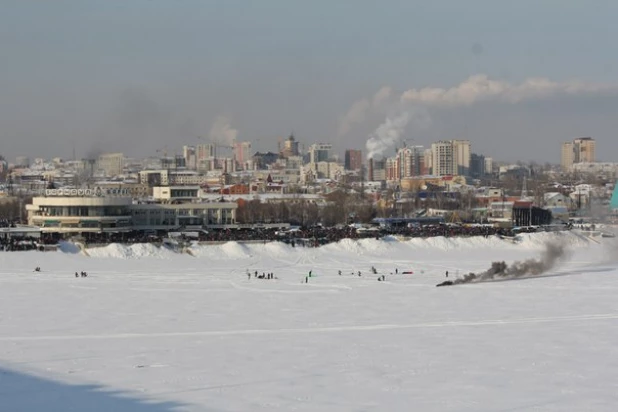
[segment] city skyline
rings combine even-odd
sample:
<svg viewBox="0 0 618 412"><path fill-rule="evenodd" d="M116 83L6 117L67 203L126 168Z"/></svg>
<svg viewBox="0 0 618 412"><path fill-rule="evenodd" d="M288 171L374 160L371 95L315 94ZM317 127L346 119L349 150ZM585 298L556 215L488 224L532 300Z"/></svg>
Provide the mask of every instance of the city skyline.
<svg viewBox="0 0 618 412"><path fill-rule="evenodd" d="M612 135L618 126L614 114L618 108L618 57L607 51L617 30L610 18L618 12L618 4L606 3L594 6L553 1L495 5L488 1L427 3L416 1L391 1L386 4L345 0L332 4L321 1L304 4L270 0L257 5L241 1L216 1L171 3L159 0L126 2L111 0L107 2L7 2L0 17L0 42L6 58L0 82L0 153L11 160L17 156L70 158L74 147L79 159L101 152L123 152L130 156L153 156L166 145L180 152L183 145L197 145L200 138L229 145L233 139L252 142L252 151L276 150L278 139L292 133L307 146L317 142L332 143L334 152L343 155L345 149L382 150L390 157L405 139L426 147L439 140L471 140L479 153L506 161L518 160L560 163L560 144L582 136L592 136L605 147L598 160L613 161L618 142Z"/></svg>

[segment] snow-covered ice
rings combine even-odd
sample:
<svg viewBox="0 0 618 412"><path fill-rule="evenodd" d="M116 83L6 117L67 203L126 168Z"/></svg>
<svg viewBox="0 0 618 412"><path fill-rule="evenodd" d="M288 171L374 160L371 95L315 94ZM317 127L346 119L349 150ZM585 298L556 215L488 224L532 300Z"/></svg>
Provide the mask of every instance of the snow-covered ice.
<svg viewBox="0 0 618 412"><path fill-rule="evenodd" d="M332 411L614 411L618 402L618 245L614 239L591 240L573 232L520 235L516 242L490 238L343 241L318 248L291 247L280 243L250 244L192 245L182 254L150 245L112 245L83 252L67 244L56 253L24 252L0 253L0 411ZM559 241L569 245L570 257L541 277L436 288L448 269L450 277L487 269L493 260L516 261L538 256L547 242ZM278 280L248 279L245 271L274 272ZM88 278L74 278L74 272L88 271ZM396 269L415 273L391 275ZM316 275L303 283L310 269ZM386 274L386 282L376 281L380 274ZM370 274L373 265L380 273ZM42 273L32 272L39 265Z"/></svg>

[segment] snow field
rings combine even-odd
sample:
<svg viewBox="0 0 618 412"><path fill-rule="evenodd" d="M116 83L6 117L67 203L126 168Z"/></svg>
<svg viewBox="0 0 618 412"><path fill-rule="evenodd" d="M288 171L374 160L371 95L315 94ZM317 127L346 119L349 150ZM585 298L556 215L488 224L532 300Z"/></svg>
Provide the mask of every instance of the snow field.
<svg viewBox="0 0 618 412"><path fill-rule="evenodd" d="M109 410L113 397L113 411L171 411L379 411L614 410L618 355L616 326L618 321L616 243L609 239L598 245L574 233L524 235L515 243L494 238L343 241L318 248L293 248L282 243L191 246L192 255L175 253L149 245L115 246L87 250L88 254L24 252L0 254L0 363L0 386L4 388L0 410L22 411ZM570 245L569 258L539 278L436 288L448 269L450 276L487 268L492 260L518 260L539 256L546 242L558 239ZM246 270L275 273L277 280L247 279ZM371 265L388 279L380 283L370 272ZM76 280L71 274L84 269L90 277ZM394 269L415 271L413 275L389 275ZM300 283L311 269L317 275L306 284ZM101 390L85 391L83 385L96 385ZM43 273L33 274L33 267L41 266ZM361 270L362 277L349 274ZM33 378L16 379L17 374Z"/></svg>

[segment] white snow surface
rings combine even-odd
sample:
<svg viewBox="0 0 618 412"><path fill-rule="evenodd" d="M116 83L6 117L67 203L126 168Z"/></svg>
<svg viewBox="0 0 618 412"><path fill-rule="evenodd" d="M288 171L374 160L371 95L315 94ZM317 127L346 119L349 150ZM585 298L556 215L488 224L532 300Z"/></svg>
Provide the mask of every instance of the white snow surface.
<svg viewBox="0 0 618 412"><path fill-rule="evenodd" d="M0 252L0 411L578 411L614 411L618 402L618 263L616 239L589 239L580 233L521 234L514 242L496 237L363 240L346 240L317 248L292 247L281 243L191 245L183 254L151 245L114 245L84 250L65 243L59 252ZM449 279L487 269L494 260L514 261L538 257L548 242L562 242L570 252L550 271L538 277L435 288L449 270ZM278 280L248 279L246 271L273 272ZM76 279L73 274L83 270L90 276ZM314 276L303 283L310 270ZM376 281L384 273L386 282Z"/></svg>

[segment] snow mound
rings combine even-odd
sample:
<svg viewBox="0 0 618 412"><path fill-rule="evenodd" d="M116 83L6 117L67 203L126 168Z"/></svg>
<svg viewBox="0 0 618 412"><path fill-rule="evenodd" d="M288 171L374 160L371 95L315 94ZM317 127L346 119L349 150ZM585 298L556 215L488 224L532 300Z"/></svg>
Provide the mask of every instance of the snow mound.
<svg viewBox="0 0 618 412"><path fill-rule="evenodd" d="M253 254L257 254L262 253L268 256L273 257L286 257L300 249L284 243L282 242L267 242L269 243L258 245L259 244L250 245L250 249Z"/></svg>
<svg viewBox="0 0 618 412"><path fill-rule="evenodd" d="M453 237L449 238L441 236L439 237L417 238L405 241L406 246L415 249L431 249L443 251L457 249L476 249L480 248L495 249L507 248L514 245L512 243L497 236L491 236L486 238L482 236L470 237Z"/></svg>
<svg viewBox="0 0 618 412"><path fill-rule="evenodd" d="M233 241L222 244L210 245L204 245L194 244L188 249L193 256L201 258L207 258L213 260L242 259L252 256L251 250L247 245Z"/></svg>
<svg viewBox="0 0 618 412"><path fill-rule="evenodd" d="M114 258L125 259L156 258L168 258L171 256L177 254L168 249L159 247L153 244L143 243L128 245L114 243L106 246L87 249L88 255L95 258Z"/></svg>
<svg viewBox="0 0 618 412"><path fill-rule="evenodd" d="M391 236L382 240L370 239L362 239L358 240L344 239L336 243L326 245L321 248L324 252L341 252L361 255L372 254L380 254L396 248L403 247L414 249L442 251L461 249L461 250L478 249L496 250L513 249L538 249L551 242L560 242L569 247L577 248L590 246L591 242L588 238L579 234L570 232L543 232L518 235L515 239L502 238L498 236L450 237L441 237L415 238L401 241Z"/></svg>
<svg viewBox="0 0 618 412"><path fill-rule="evenodd" d="M325 252L340 252L359 255L376 254L380 254L388 250L392 247L393 241L391 240L387 241L372 239L361 239L357 240L351 239L343 239L337 242L325 245L320 248L320 251Z"/></svg>
<svg viewBox="0 0 618 412"><path fill-rule="evenodd" d="M232 241L221 245L221 250L225 255L226 257L231 258L245 258L251 256L251 253L248 246L244 244L238 242Z"/></svg>
<svg viewBox="0 0 618 412"><path fill-rule="evenodd" d="M552 232L530 233L523 233L516 236L516 241L519 247L530 249L537 249L543 247L545 244L553 242L559 242L570 248L576 248L587 247L591 245L592 241L584 235L571 231L565 231L561 232Z"/></svg>
<svg viewBox="0 0 618 412"><path fill-rule="evenodd" d="M333 253L342 255L377 256L397 250L404 252L411 250L433 251L462 250L514 250L518 249L537 250L552 242L559 242L570 248L589 247L593 242L584 235L572 232L545 232L543 233L520 234L514 240L504 239L498 236L485 237L481 236L464 238L460 237L447 238L443 237L417 238L401 241L391 236L384 239L345 239L316 248L294 247L281 242L253 243L248 244L234 241L213 245L201 245L194 243L187 250L193 257L215 260L233 260L259 257L284 258L294 254L307 257ZM180 252L149 244L137 244L131 245L111 244L107 246L86 249L87 255L97 258L110 258L129 259L152 258L168 259ZM78 254L81 250L79 245L69 242L63 242L58 246L62 252L68 254Z"/></svg>

